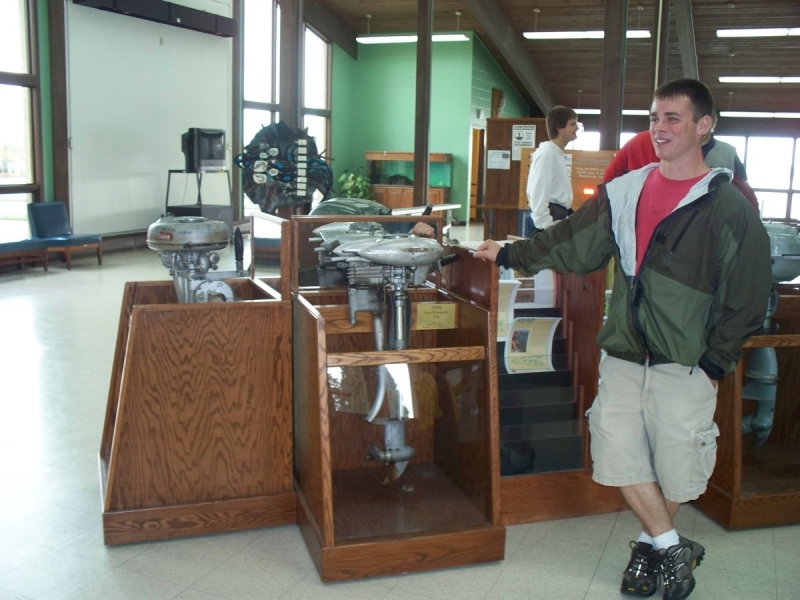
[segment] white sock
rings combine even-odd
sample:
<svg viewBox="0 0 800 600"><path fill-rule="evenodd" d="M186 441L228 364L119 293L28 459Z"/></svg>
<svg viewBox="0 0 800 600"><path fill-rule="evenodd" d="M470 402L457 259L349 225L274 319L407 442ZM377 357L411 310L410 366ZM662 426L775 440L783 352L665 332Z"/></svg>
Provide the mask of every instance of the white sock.
<svg viewBox="0 0 800 600"><path fill-rule="evenodd" d="M655 543L653 539L653 538L643 531L642 531L639 536L636 540L637 543L642 542L648 544L654 548L655 548Z"/></svg>
<svg viewBox="0 0 800 600"><path fill-rule="evenodd" d="M654 547L659 550L671 547L680 543L680 539L676 530L672 529L653 538Z"/></svg>

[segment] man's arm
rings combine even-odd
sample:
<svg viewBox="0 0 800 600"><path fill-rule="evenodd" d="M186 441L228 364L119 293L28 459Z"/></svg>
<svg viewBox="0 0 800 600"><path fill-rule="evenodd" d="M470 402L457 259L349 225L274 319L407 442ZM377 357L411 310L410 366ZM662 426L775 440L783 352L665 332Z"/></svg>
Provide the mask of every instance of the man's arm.
<svg viewBox="0 0 800 600"><path fill-rule="evenodd" d="M710 378L717 380L732 372L742 355L742 347L748 338L763 325L771 284L771 262L769 237L757 216L748 210L731 227L723 244L736 244L736 248L729 251L721 247L720 275L709 321L710 327L707 342L708 347L698 364Z"/></svg>

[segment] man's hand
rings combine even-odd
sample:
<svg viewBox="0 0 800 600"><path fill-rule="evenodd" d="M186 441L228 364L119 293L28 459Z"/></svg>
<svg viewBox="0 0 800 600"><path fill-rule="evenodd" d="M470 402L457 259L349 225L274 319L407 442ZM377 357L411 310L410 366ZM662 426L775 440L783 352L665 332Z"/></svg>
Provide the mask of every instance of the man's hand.
<svg viewBox="0 0 800 600"><path fill-rule="evenodd" d="M501 246L496 242L492 240L486 240L478 247L474 257L495 262L497 255L501 248Z"/></svg>
<svg viewBox="0 0 800 600"><path fill-rule="evenodd" d="M427 224L422 222L417 222L408 234L412 235L416 235L422 237L431 238L435 238L436 234L436 230L431 226Z"/></svg>

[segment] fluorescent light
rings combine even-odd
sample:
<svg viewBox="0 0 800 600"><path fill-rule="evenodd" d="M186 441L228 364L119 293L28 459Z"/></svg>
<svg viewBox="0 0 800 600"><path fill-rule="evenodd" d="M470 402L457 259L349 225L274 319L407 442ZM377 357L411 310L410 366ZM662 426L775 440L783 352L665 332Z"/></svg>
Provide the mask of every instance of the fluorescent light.
<svg viewBox="0 0 800 600"><path fill-rule="evenodd" d="M787 118L800 119L800 113L784 112L756 112L734 111L720 111L720 117L731 117L754 118Z"/></svg>
<svg viewBox="0 0 800 600"><path fill-rule="evenodd" d="M432 34L432 42L448 42L467 41L470 39L464 34Z"/></svg>
<svg viewBox="0 0 800 600"><path fill-rule="evenodd" d="M379 36L360 36L356 38L357 42L363 44L380 44L403 43L415 43L418 39L417 35L401 35ZM443 42L466 41L470 39L464 34L436 34L432 35L432 42Z"/></svg>
<svg viewBox="0 0 800 600"><path fill-rule="evenodd" d="M640 116L650 116L650 111L646 109L624 109L622 112L623 115ZM600 109L586 108L577 108L579 109L574 109L577 114L593 115L597 115L601 114Z"/></svg>
<svg viewBox="0 0 800 600"><path fill-rule="evenodd" d="M542 31L524 32L523 35L526 39L533 40L551 40L574 39L604 39L604 31L591 30L593 31ZM625 33L627 38L635 38L639 39L651 37L649 30L629 30Z"/></svg>
<svg viewBox="0 0 800 600"><path fill-rule="evenodd" d="M761 28L739 29L723 29L717 30L717 37L775 37L796 36L800 35L800 26L793 28Z"/></svg>
<svg viewBox="0 0 800 600"><path fill-rule="evenodd" d="M393 36L372 36L356 37L356 42L363 44L379 44L402 43L409 43L417 41L417 35L395 35Z"/></svg>

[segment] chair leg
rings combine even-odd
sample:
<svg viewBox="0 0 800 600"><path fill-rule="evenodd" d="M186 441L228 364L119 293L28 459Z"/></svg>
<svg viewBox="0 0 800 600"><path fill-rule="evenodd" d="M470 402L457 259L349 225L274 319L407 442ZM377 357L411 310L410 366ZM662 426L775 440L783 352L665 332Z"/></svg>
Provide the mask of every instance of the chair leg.
<svg viewBox="0 0 800 600"><path fill-rule="evenodd" d="M69 248L67 248L64 253L65 255L65 259L68 270L71 270L71 252Z"/></svg>
<svg viewBox="0 0 800 600"><path fill-rule="evenodd" d="M44 271L47 272L48 270L48 253L46 250L42 252L43 260Z"/></svg>
<svg viewBox="0 0 800 600"><path fill-rule="evenodd" d="M97 251L98 265L102 265L102 249L101 245L98 244Z"/></svg>

